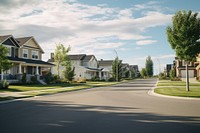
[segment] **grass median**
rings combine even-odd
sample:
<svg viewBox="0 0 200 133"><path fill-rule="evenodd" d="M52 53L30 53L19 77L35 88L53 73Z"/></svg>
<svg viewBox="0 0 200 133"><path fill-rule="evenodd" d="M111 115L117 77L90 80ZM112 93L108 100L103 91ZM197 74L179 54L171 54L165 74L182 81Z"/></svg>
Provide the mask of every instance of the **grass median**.
<svg viewBox="0 0 200 133"><path fill-rule="evenodd" d="M190 83L190 91L186 91L186 83L182 81L174 81L166 80L164 81L159 81L157 85L157 86L154 91L159 94L172 96L187 97L200 98L200 84L198 83Z"/></svg>

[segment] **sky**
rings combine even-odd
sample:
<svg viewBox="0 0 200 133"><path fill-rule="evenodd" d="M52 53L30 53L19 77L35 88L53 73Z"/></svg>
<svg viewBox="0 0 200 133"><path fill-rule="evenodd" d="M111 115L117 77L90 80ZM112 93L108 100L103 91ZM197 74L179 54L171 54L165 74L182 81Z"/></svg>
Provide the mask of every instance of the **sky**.
<svg viewBox="0 0 200 133"><path fill-rule="evenodd" d="M161 70L162 72L166 64L172 64L176 53L171 48L167 40L166 31L166 27L172 25L172 16L179 10L191 10L200 14L200 7L199 9L200 1L198 0L157 0L153 1L145 0L0 0L0 35L6 35L11 34L15 37L22 37L33 36L37 41L44 51L43 60L46 61L50 58L50 53L55 52L56 44L60 43L67 47L70 46L71 48L70 54L91 54L95 55L97 59L112 60L117 56L125 63L129 63L131 65L138 65L140 69L145 67L145 58L150 55L154 63L154 74L157 74Z"/></svg>

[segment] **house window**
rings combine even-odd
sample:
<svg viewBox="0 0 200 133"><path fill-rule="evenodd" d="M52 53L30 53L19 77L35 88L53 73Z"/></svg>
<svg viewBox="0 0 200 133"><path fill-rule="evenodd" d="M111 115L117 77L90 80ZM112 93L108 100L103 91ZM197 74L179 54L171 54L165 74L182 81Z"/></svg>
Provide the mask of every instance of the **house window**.
<svg viewBox="0 0 200 133"><path fill-rule="evenodd" d="M32 59L38 59L38 51L33 50L32 53Z"/></svg>
<svg viewBox="0 0 200 133"><path fill-rule="evenodd" d="M28 58L28 49L23 49L23 58Z"/></svg>

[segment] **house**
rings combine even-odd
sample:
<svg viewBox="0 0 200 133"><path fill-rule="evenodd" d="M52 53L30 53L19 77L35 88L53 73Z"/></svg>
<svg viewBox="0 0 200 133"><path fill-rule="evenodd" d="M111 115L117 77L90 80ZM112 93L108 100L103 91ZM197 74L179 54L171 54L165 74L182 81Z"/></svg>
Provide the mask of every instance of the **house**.
<svg viewBox="0 0 200 133"><path fill-rule="evenodd" d="M101 70L103 71L101 72L104 72L105 79L108 79L112 77L112 68L113 60L104 60L102 59L98 61L99 63L99 67L104 69Z"/></svg>
<svg viewBox="0 0 200 133"><path fill-rule="evenodd" d="M98 62L95 56L93 55L79 54L75 54L77 55L68 55L69 58L72 62L72 67L76 68L75 69L75 74L74 78L75 80L79 80L81 78L92 79L94 77L101 79L106 79L106 77L107 73L103 71L102 72L103 68L99 67ZM54 55L55 54L51 53L51 59L48 60L48 62L55 64L54 59ZM64 78L63 73L64 68L65 67L61 66L59 72L60 70L60 77L63 78ZM51 70L52 74L58 74L56 66Z"/></svg>
<svg viewBox="0 0 200 133"><path fill-rule="evenodd" d="M139 71L138 65L129 65L129 70L133 72L134 74L135 79L137 77L138 77L140 72Z"/></svg>
<svg viewBox="0 0 200 133"><path fill-rule="evenodd" d="M197 77L200 77L200 53L197 57L195 64L196 69L197 73Z"/></svg>
<svg viewBox="0 0 200 133"><path fill-rule="evenodd" d="M42 55L44 52L43 50L35 39L34 37L29 37L15 38L11 35L6 35L4 36L0 36L0 44L1 44L9 49L8 58L12 64L12 68L4 72L4 79L6 79L10 82L17 82L21 80L23 72L24 73L26 73L27 79L27 81L30 81L31 77L36 75L38 80L40 79L38 78L42 75L43 71L42 73L43 68L48 68L50 69L53 65L53 64L43 61L42 60Z"/></svg>
<svg viewBox="0 0 200 133"><path fill-rule="evenodd" d="M166 76L169 77L170 77L170 71L173 67L173 65L171 64L166 64Z"/></svg>
<svg viewBox="0 0 200 133"><path fill-rule="evenodd" d="M181 78L185 78L186 76L186 66L185 68L186 65L184 60L181 60L176 57L175 60L175 64L176 76ZM197 69L196 71L195 63L193 62L189 62L188 69L189 78L194 78L197 74Z"/></svg>
<svg viewBox="0 0 200 133"><path fill-rule="evenodd" d="M128 78L131 76L129 64L127 63L122 63L122 78ZM126 77L126 72L129 71L129 76L128 74L129 77Z"/></svg>

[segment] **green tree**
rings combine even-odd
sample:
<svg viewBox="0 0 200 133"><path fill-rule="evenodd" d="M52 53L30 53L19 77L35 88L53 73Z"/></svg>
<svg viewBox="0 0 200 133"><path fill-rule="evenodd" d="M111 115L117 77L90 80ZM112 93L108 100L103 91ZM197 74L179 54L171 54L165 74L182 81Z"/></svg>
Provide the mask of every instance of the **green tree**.
<svg viewBox="0 0 200 133"><path fill-rule="evenodd" d="M176 77L176 74L174 69L171 69L170 72L170 78L173 79Z"/></svg>
<svg viewBox="0 0 200 133"><path fill-rule="evenodd" d="M120 81L122 77L122 61L118 59L120 58L116 57L112 64L112 75L114 79L115 77L116 81Z"/></svg>
<svg viewBox="0 0 200 133"><path fill-rule="evenodd" d="M140 72L141 77L144 78L147 76L147 73L145 68L142 68Z"/></svg>
<svg viewBox="0 0 200 133"><path fill-rule="evenodd" d="M66 48L65 49L64 45L59 43L59 44L56 45L56 48L54 54L54 61L55 59L58 75L59 79L60 77L60 66L62 66L66 64L65 61L67 57L66 57L69 51L70 51L70 47Z"/></svg>
<svg viewBox="0 0 200 133"><path fill-rule="evenodd" d="M130 70L126 70L125 73L125 78L129 78L130 76L130 72L131 74Z"/></svg>
<svg viewBox="0 0 200 133"><path fill-rule="evenodd" d="M145 67L147 76L152 77L153 75L153 62L151 58L151 56L148 56L146 59Z"/></svg>
<svg viewBox="0 0 200 133"><path fill-rule="evenodd" d="M9 69L10 67L11 69L11 65L12 66L10 62L7 58L8 52L9 52L8 48L7 48L1 44L0 45L0 64L1 76L1 80L3 80L3 71L5 71Z"/></svg>
<svg viewBox="0 0 200 133"><path fill-rule="evenodd" d="M168 40L173 50L174 49L176 53L176 55L177 57L182 60L186 61L186 91L189 91L189 84L188 69L188 65L190 61L192 61L196 60L197 55L200 53L200 42L198 41L200 38L200 18L198 18L198 13L194 13L190 10L191 11L179 11L173 16L172 21L172 26L168 26L166 30L167 34Z"/></svg>
<svg viewBox="0 0 200 133"><path fill-rule="evenodd" d="M75 72L75 67L72 68L72 64L70 59L69 59L67 55L66 55L65 59L65 63L63 64L65 68L63 72L64 74L65 79L69 81L72 81L75 75L74 70Z"/></svg>

